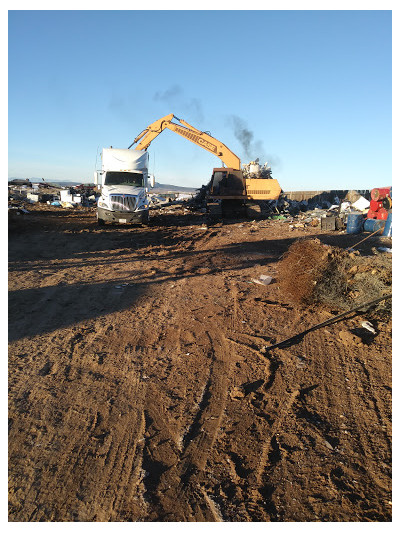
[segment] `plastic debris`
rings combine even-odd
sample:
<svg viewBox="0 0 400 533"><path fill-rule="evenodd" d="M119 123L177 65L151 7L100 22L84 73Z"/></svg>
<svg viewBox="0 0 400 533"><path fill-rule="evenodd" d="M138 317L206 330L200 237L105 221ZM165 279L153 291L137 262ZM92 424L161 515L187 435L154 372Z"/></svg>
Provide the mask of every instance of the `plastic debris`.
<svg viewBox="0 0 400 533"><path fill-rule="evenodd" d="M340 212L342 213L346 211L350 210L351 204L351 203L347 201L343 201L340 208Z"/></svg>
<svg viewBox="0 0 400 533"><path fill-rule="evenodd" d="M376 333L377 333L372 324L368 321L363 321L361 324L362 327L372 333L376 335Z"/></svg>
<svg viewBox="0 0 400 533"><path fill-rule="evenodd" d="M361 196L356 202L352 203L352 207L360 211L368 210L370 206L370 202L363 197Z"/></svg>
<svg viewBox="0 0 400 533"><path fill-rule="evenodd" d="M254 283L262 285L270 285L273 280L273 278L271 276L267 275L260 275L258 279L253 278L250 280Z"/></svg>

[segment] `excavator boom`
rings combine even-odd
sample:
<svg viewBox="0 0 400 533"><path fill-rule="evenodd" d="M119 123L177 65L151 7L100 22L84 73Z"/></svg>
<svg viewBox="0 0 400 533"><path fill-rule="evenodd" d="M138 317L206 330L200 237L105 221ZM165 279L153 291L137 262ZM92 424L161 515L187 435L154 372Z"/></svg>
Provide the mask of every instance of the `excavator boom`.
<svg viewBox="0 0 400 533"><path fill-rule="evenodd" d="M239 170L241 167L240 159L225 145L210 135L195 128L185 121L177 118L172 113L151 124L137 136L129 148L136 144L135 150L146 150L152 141L166 128L178 134L220 158L223 163L228 167ZM171 121L175 118L180 124Z"/></svg>

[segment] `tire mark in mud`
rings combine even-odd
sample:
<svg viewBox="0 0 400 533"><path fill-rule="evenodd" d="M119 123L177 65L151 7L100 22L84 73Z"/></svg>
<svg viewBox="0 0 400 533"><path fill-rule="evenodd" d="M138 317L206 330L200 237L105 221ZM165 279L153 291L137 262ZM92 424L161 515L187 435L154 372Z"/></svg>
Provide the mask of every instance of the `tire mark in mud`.
<svg viewBox="0 0 400 533"><path fill-rule="evenodd" d="M110 335L104 337L105 328L94 329L90 326L73 328L63 345L58 335L47 339L46 348L40 355L37 367L43 370L26 377L24 384L30 391L29 411L24 410L24 419L38 420L32 427L35 443L22 442L18 429L24 421L18 422L14 429L16 433L10 445L10 461L14 460L17 471L21 450L28 449L34 469L26 478L23 507L33 520L108 520L115 512L115 508L132 508L134 497L130 487L137 489L141 463L138 459L140 435L145 425L141 422L140 405L143 397L137 377L125 367L123 371L102 376L103 386L93 388L93 380L97 380L95 369L99 361L92 355L99 347L109 351ZM52 472L51 481L46 487L40 486L41 473L48 474L48 470ZM118 396L116 388L120 390L121 403L107 403L108 394ZM92 515L90 503L101 500L101 506L97 506L97 516ZM36 504L38 487L40 487L42 501L47 502L45 506ZM57 503L53 503L51 492L58 492ZM114 487L121 484L126 487L125 491L116 491ZM130 397L135 398L135 409L128 405ZM97 412L92 410L96 402L99 407ZM74 355L81 349L80 359ZM85 401L85 396L90 396L90 401ZM69 409L63 408L64 400ZM41 361L46 361L44 367Z"/></svg>
<svg viewBox="0 0 400 533"><path fill-rule="evenodd" d="M274 522L279 520L279 513L273 500L273 495L277 486L272 481L275 468L282 462L282 455L277 437L286 417L290 412L299 394L299 389L295 388L291 390L287 390L282 399L282 393L276 395L266 390L266 395L270 403L273 399L277 406L266 412L255 409L255 414L264 415L258 419L258 430L262 435L263 443L257 457L257 463L253 462L246 477L246 483L242 487L245 502L246 512L249 517L249 521L257 521Z"/></svg>
<svg viewBox="0 0 400 533"><path fill-rule="evenodd" d="M290 411L299 393L299 389L296 389L290 392L287 392L283 399L282 398L277 409L277 417L268 428L266 437L264 441L259 459L259 465L254 474L254 480L257 488L261 487L262 478L268 465L273 467L280 459L277 446L276 436L287 415Z"/></svg>
<svg viewBox="0 0 400 533"><path fill-rule="evenodd" d="M221 419L224 412L227 396L227 382L229 361L226 360L227 346L221 334L215 332L211 334L207 330L206 334L209 339L211 347L212 359L209 377L204 390L204 394L190 431L190 439L186 439L186 444L183 450L183 461L189 464L195 465L199 470L203 470L209 452L214 444L216 433L220 425Z"/></svg>
<svg viewBox="0 0 400 533"><path fill-rule="evenodd" d="M233 300L233 304L231 313L231 322L230 326L232 332L236 330L238 314L238 289L236 283L233 281L231 281L231 287L230 292Z"/></svg>
<svg viewBox="0 0 400 533"><path fill-rule="evenodd" d="M373 387L371 383L372 380L370 371L369 371L365 362L360 357L356 357L355 360L360 366L365 376L366 385L365 386L366 392L366 396L370 398L373 403L374 409L378 420L381 425L384 424L385 421L378 404L378 400L374 394L374 390L376 390L376 387Z"/></svg>
<svg viewBox="0 0 400 533"><path fill-rule="evenodd" d="M378 472L375 458L381 454L370 451L374 449L374 441L370 436L371 423L366 417L356 417L355 414L360 412L358 406L360 402L357 397L357 386L360 380L353 362L353 357L348 351L343 349L339 351L340 368L344 370L344 378L348 384L344 389L344 393L347 397L346 404L348 408L346 415L351 427L352 438L356 455L354 459L354 464L357 470L362 470L371 480L374 485L383 491L387 491L390 484L390 479L382 470ZM386 462L387 465L391 464L391 441L386 432L384 436L387 443L387 449L383 451L387 454Z"/></svg>
<svg viewBox="0 0 400 533"><path fill-rule="evenodd" d="M179 435L171 432L172 423L164 413L156 413L152 402L146 402L147 417L146 448L150 447L144 468L153 470L152 478L147 482L146 498L154 505L149 519L177 520L222 521L217 508L200 483L207 459L213 447L224 411L227 397L227 383L229 371L229 362L226 358L227 348L225 340L217 330L203 332L209 339L210 347L209 352L211 361L209 373L198 403L197 410L190 425ZM166 448L163 453L162 446Z"/></svg>
<svg viewBox="0 0 400 533"><path fill-rule="evenodd" d="M293 364L289 359L285 365L281 358L281 354L270 353L265 354L262 347L258 351L258 358L264 361L264 371L265 379L254 382L245 391L248 396L249 405L253 408L254 414L257 419L256 427L262 443L260 449L256 442L255 454L252 460L247 462L247 468L243 469L242 458L236 458L235 464L239 465L239 469L235 467L236 472L240 477L240 468L245 475L241 484L245 505L245 512L242 516L249 516L248 521L278 521L280 515L273 501L273 495L276 488L272 480L275 469L279 464L282 470L282 457L279 442L277 437L286 418L291 412L300 392L297 375L292 371ZM243 420L239 419L234 432L238 434L248 434L251 439L253 424L251 418L244 418Z"/></svg>
<svg viewBox="0 0 400 533"><path fill-rule="evenodd" d="M390 439L386 450L374 450L376 440L372 438L371 427L380 426L381 420L373 405L372 399L368 408L362 411L363 415L355 417L353 413L360 413L360 406L366 397L371 399L373 394L370 380L370 373L359 360L357 346L344 346L341 342L330 358L326 358L323 348L325 340L323 332L317 331L304 340L303 353L311 354L304 358L305 364L304 369L306 374L308 367L315 380L320 375L319 383L301 389L296 414L306 425L306 433L317 456L328 452L328 457L335 454L342 464L348 463L342 455L342 446L349 447L342 441L351 439L354 444L354 454L352 464L346 467L347 475L337 474L333 464L331 474L324 489L327 493L344 495L352 504L365 498L365 483L364 474L368 475L377 489L388 491L388 478L384 473L384 467L377 471L376 457L386 454L390 457ZM308 401L308 392L317 389L317 401ZM357 483L346 486L346 476ZM377 417L374 421L370 418L372 413ZM376 498L379 499L379 490L376 490ZM366 499L375 499L375 494ZM381 507L377 500L376 508ZM331 394L334 388L337 394ZM384 460L378 464L383 465Z"/></svg>
<svg viewBox="0 0 400 533"><path fill-rule="evenodd" d="M201 492L205 501L207 504L213 518L214 523L215 522L222 522L224 521L220 511L218 508L216 504L211 497L207 494L206 490L202 487L201 488Z"/></svg>

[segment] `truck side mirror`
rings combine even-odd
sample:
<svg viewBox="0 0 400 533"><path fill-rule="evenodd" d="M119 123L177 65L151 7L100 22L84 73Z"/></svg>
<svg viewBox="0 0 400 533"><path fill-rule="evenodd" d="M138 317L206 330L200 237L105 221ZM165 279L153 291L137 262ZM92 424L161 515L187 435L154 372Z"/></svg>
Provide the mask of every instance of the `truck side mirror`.
<svg viewBox="0 0 400 533"><path fill-rule="evenodd" d="M154 175L150 175L152 176L149 176L150 187L153 188L154 188L155 184L155 179Z"/></svg>

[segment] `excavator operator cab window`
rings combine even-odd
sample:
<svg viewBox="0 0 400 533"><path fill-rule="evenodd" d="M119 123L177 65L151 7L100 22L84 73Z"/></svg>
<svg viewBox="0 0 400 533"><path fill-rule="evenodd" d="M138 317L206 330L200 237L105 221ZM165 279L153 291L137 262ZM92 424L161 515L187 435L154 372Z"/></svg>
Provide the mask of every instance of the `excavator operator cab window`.
<svg viewBox="0 0 400 533"><path fill-rule="evenodd" d="M230 173L227 179L227 187L231 190L243 191L243 182L241 178L232 173Z"/></svg>
<svg viewBox="0 0 400 533"><path fill-rule="evenodd" d="M215 194L219 194L221 191L221 185L222 187L226 186L227 176L227 172L219 171L215 171L213 177L213 190Z"/></svg>

